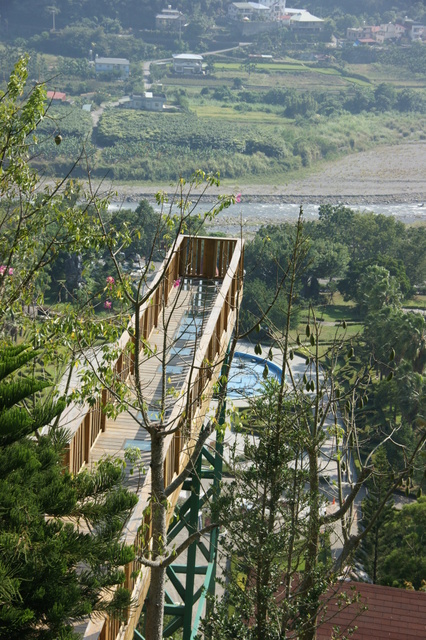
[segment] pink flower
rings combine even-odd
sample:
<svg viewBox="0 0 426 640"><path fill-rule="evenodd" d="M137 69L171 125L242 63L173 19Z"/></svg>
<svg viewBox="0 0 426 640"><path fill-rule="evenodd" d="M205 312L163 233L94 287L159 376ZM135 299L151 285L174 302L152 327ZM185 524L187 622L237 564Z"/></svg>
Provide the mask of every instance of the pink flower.
<svg viewBox="0 0 426 640"><path fill-rule="evenodd" d="M114 285L115 283L115 281L113 277L112 276L108 276L106 279L107 285L110 286Z"/></svg>
<svg viewBox="0 0 426 640"><path fill-rule="evenodd" d="M107 299L104 303L104 308L108 310L112 308L112 302L108 300Z"/></svg>
<svg viewBox="0 0 426 640"><path fill-rule="evenodd" d="M235 198L235 202L238 203L242 202L241 201L241 193L238 193Z"/></svg>
<svg viewBox="0 0 426 640"><path fill-rule="evenodd" d="M1 265L0 268L0 276L2 276L6 273L6 269L8 274L8 275L12 276L14 272L14 270L11 266L8 270L7 267L5 265Z"/></svg>
<svg viewBox="0 0 426 640"><path fill-rule="evenodd" d="M178 279L174 281L174 286L173 284L174 288L180 287L179 286L181 282L181 281L182 280Z"/></svg>

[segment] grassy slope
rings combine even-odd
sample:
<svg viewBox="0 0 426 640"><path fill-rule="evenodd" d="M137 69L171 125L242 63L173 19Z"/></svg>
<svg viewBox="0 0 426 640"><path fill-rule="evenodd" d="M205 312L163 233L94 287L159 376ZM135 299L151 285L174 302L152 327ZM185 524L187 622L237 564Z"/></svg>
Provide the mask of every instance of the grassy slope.
<svg viewBox="0 0 426 640"><path fill-rule="evenodd" d="M237 150L235 145L218 144L214 141L204 149L180 143L173 148L173 128L148 124L141 113L132 112L141 125L136 125L133 131L126 127L108 140L95 135L93 142L101 147L93 158L94 169L100 177L106 170L115 181L155 184L165 180L174 180L177 174L190 172L198 167L208 170L220 170L223 180L244 180L254 184L278 184L302 177L326 162L356 151L366 150L374 146L420 140L424 135L425 119L413 114L400 115L396 114L325 117L315 116L308 120L299 117L294 120L284 117L280 106L239 104L213 100L211 94L200 96L201 89L225 86L232 88L237 78L248 91L265 91L272 87L291 88L301 91L353 91L354 84L373 87L381 82L390 82L400 89L405 86L419 88L426 87L424 79L401 70L381 65L347 65L344 72L337 67L322 68L308 63L289 59L274 63L256 63L250 72L237 60L215 63L214 75L197 77L166 77L162 80L165 91L175 88L186 91L190 112L213 133L234 125L233 139L247 137L274 139L287 148L271 159L268 151L259 147L254 151ZM60 172L75 154L79 143L75 136L65 132L62 148L52 148L45 157L44 166ZM96 90L107 93L111 90L110 83L96 82ZM152 128L151 135L140 137L139 133L147 125ZM117 85L111 98L117 98L123 89ZM122 111L122 116L115 118L113 123L121 128L118 123L126 119ZM70 79L70 86L75 85L76 90L81 83ZM63 120L59 125L60 130L67 128ZM50 57L48 63L54 65L54 60ZM99 129L102 131L102 116Z"/></svg>

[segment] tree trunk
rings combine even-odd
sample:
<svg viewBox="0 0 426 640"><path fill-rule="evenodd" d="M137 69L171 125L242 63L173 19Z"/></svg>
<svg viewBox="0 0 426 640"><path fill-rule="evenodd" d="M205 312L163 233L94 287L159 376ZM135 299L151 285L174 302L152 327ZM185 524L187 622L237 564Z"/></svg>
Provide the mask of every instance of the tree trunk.
<svg viewBox="0 0 426 640"><path fill-rule="evenodd" d="M320 500L319 485L317 448L313 446L308 450L309 464L309 478L310 510L307 537L307 547L304 576L302 581L301 594L305 600L305 604L300 608L303 613L302 628L299 636L300 640L315 640L317 623L319 599L316 594L315 583L317 578L316 572L318 561L319 537L320 528L319 519Z"/></svg>
<svg viewBox="0 0 426 640"><path fill-rule="evenodd" d="M373 568L373 583L377 585L377 579L378 559L379 531L379 527L377 526L375 527L374 546Z"/></svg>
<svg viewBox="0 0 426 640"><path fill-rule="evenodd" d="M163 555L167 540L167 528L166 524L167 502L164 490L164 439L162 431L157 431L151 437L151 476L152 480L151 499L152 523L152 537L153 541L152 558L154 560ZM162 634L164 618L165 567L152 567L151 572L151 577L149 593L146 602L146 612L145 635L146 640L162 640Z"/></svg>

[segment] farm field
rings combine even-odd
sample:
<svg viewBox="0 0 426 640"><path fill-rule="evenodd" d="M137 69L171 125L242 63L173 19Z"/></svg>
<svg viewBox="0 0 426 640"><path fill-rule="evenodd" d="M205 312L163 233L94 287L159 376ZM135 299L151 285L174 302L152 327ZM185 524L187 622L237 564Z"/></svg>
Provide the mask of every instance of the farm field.
<svg viewBox="0 0 426 640"><path fill-rule="evenodd" d="M272 124L283 125L286 119L277 113L269 113L259 110L247 111L237 110L235 106L221 105L211 105L195 104L192 110L199 118L212 118L230 121L243 121L248 123L265 125ZM286 120L291 124L291 119Z"/></svg>
<svg viewBox="0 0 426 640"><path fill-rule="evenodd" d="M77 158L84 144L84 155L89 160L92 176L99 179L107 175L116 183L155 184L173 181L198 169L220 173L222 181L256 185L282 185L318 171L323 165L354 154L386 145L421 142L426 134L425 111L416 113L406 101L414 100L412 95L405 96L404 109L388 109L389 100L387 84L381 97L376 90L383 82L392 85L394 106L399 93L410 86L414 87L416 102L426 101L425 83L419 74L395 72L387 65L323 65L292 59L273 62L254 62L246 57L237 59L218 57L209 62L209 75L176 77L165 65L156 69L160 74L151 88L164 94L168 111L160 113L118 109L118 100L124 96L125 84L95 81L95 92L74 98L71 91L78 91L81 84L70 82L68 92L71 106L50 108L52 117L43 125L46 131L61 132L62 145L40 145L34 161L44 171L58 176L69 170L71 158ZM93 106L92 115L80 112L81 106L100 90L104 91L102 107ZM77 177L84 177L84 163L73 170ZM48 64L55 66L51 56Z"/></svg>

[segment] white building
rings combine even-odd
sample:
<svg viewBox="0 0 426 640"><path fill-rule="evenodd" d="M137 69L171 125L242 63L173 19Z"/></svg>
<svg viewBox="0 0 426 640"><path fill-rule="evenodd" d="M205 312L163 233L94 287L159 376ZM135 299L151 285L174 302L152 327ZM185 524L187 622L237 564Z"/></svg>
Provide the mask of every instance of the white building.
<svg viewBox="0 0 426 640"><path fill-rule="evenodd" d="M380 25L380 30L376 34L376 40L382 43L387 40L397 40L404 36L406 30L402 25L398 24L389 23Z"/></svg>
<svg viewBox="0 0 426 640"><path fill-rule="evenodd" d="M291 17L289 23L290 29L293 31L308 33L317 33L322 30L324 21L321 19L309 13L309 12L305 10L298 13L294 13Z"/></svg>
<svg viewBox="0 0 426 640"><path fill-rule="evenodd" d="M423 25L416 23L414 23L411 28L410 32L410 38L413 40L421 40L425 34L426 32L426 27Z"/></svg>
<svg viewBox="0 0 426 640"><path fill-rule="evenodd" d="M114 58L98 57L96 54L95 63L95 72L98 73L114 72L114 71L118 72L120 76L128 77L130 73L130 64L129 60L122 58Z"/></svg>
<svg viewBox="0 0 426 640"><path fill-rule="evenodd" d="M166 99L164 95L156 95L151 92L146 91L142 94L132 94L129 100L121 103L120 106L121 108L130 109L138 109L150 111L163 111Z"/></svg>
<svg viewBox="0 0 426 640"><path fill-rule="evenodd" d="M246 20L250 21L265 20L271 19L272 13L271 8L262 3L262 4L255 2L235 2L228 6L228 14L231 20L236 21L242 21Z"/></svg>
<svg viewBox="0 0 426 640"><path fill-rule="evenodd" d="M202 73L203 56L196 54L191 54L173 54L173 69L175 73L184 74L197 74Z"/></svg>
<svg viewBox="0 0 426 640"><path fill-rule="evenodd" d="M270 9L271 13L278 15L282 15L285 14L286 10L286 0L262 0L262 4Z"/></svg>
<svg viewBox="0 0 426 640"><path fill-rule="evenodd" d="M181 30L185 22L185 18L184 14L177 10L173 9L169 6L167 9L163 9L161 13L157 14L155 20L156 25L156 29L164 31L171 31L176 32Z"/></svg>

